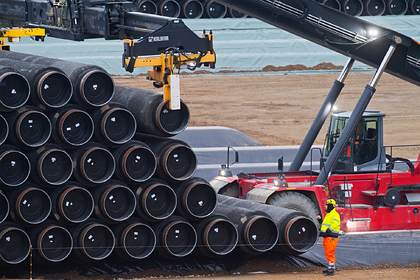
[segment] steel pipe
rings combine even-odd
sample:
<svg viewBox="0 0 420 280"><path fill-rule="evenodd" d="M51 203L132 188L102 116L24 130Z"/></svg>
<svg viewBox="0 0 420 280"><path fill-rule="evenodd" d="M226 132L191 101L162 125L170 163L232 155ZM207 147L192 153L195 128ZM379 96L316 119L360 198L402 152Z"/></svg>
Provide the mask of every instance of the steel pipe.
<svg viewBox="0 0 420 280"><path fill-rule="evenodd" d="M363 4L361 0L340 0L341 6L342 11L347 14L354 16L360 16L363 12Z"/></svg>
<svg viewBox="0 0 420 280"><path fill-rule="evenodd" d="M31 179L35 182L46 187L61 185L69 180L73 172L73 166L72 159L68 153L61 146L54 144L48 143L35 150L28 153L28 157L30 161L32 169L31 174Z"/></svg>
<svg viewBox="0 0 420 280"><path fill-rule="evenodd" d="M204 10L203 6L199 0L180 0L179 3L181 10L181 17L189 19L196 19L200 18L203 14Z"/></svg>
<svg viewBox="0 0 420 280"><path fill-rule="evenodd" d="M156 176L168 182L180 182L191 178L195 171L197 166L197 161L196 156L191 147L184 142L180 140L156 137L148 135L136 134L134 138L149 145L153 152L156 156L157 162Z"/></svg>
<svg viewBox="0 0 420 280"><path fill-rule="evenodd" d="M337 0L323 0L321 3L326 6L328 6L336 10L341 10L341 3Z"/></svg>
<svg viewBox="0 0 420 280"><path fill-rule="evenodd" d="M109 224L114 224L126 220L132 216L135 211L136 207L136 197L132 190L122 183L116 180L109 180L109 181L96 188L93 192L93 195L95 203L94 212L98 218Z"/></svg>
<svg viewBox="0 0 420 280"><path fill-rule="evenodd" d="M188 125L190 116L188 108L185 103L181 100L181 110L170 110L167 102L164 102L162 94L158 92L126 87L117 86L112 101L121 104L131 112L132 112L137 122L137 131L143 133L166 137L174 136L185 130Z"/></svg>
<svg viewBox="0 0 420 280"><path fill-rule="evenodd" d="M388 0L386 3L386 13L392 15L405 15L408 10L408 0Z"/></svg>
<svg viewBox="0 0 420 280"><path fill-rule="evenodd" d="M276 249L287 254L300 254L308 251L315 246L319 235L318 229L311 218L302 212L261 203L229 197L222 195L218 195L218 201L219 205L232 207L237 209L238 212L242 212L243 209L248 210L259 211L268 214L275 223L280 234L277 244Z"/></svg>
<svg viewBox="0 0 420 280"><path fill-rule="evenodd" d="M114 177L126 183L131 185L136 184L147 181L149 179L154 175L157 165L156 159L154 154L148 145L140 141L134 140L130 140L130 141L111 151L116 162L116 167Z"/></svg>
<svg viewBox="0 0 420 280"><path fill-rule="evenodd" d="M49 65L41 65L28 62L18 59L9 59L7 53L15 53L13 52L0 50L0 65L12 67L18 70L29 82L31 90L29 101L32 105L36 106L43 110L54 110L63 106L69 102L73 93L73 87L69 78L60 68Z"/></svg>
<svg viewBox="0 0 420 280"><path fill-rule="evenodd" d="M70 233L67 229L56 222L52 220L47 220L30 231L30 236L32 244L33 254L33 258L36 262L49 264L52 263L57 263L62 261L66 259L70 254L72 250L73 246L73 242L72 237Z"/></svg>
<svg viewBox="0 0 420 280"><path fill-rule="evenodd" d="M111 178L115 170L115 160L111 153L106 147L99 143L91 141L77 149L71 151L70 154L73 160L73 178L77 181L89 187L93 187L105 182Z"/></svg>
<svg viewBox="0 0 420 280"><path fill-rule="evenodd" d="M248 15L236 10L229 7L227 9L228 16L232 18L244 18L248 17Z"/></svg>
<svg viewBox="0 0 420 280"><path fill-rule="evenodd" d="M179 184L173 186L177 196L177 208L178 214L190 220L196 220L205 218L212 214L216 207L217 201L217 194L209 183L205 180L201 178L193 177Z"/></svg>
<svg viewBox="0 0 420 280"><path fill-rule="evenodd" d="M85 222L75 227L70 230L73 240L73 254L72 258L77 262L81 262L81 263L98 261L103 260L109 256L113 252L115 245L115 236L110 228L99 220L90 218Z"/></svg>
<svg viewBox="0 0 420 280"><path fill-rule="evenodd" d="M116 246L114 251L119 258L130 261L135 261L144 259L152 254L156 246L156 236L152 228L146 223L139 219L134 218L130 218L129 220L123 222L112 228L116 239Z"/></svg>
<svg viewBox="0 0 420 280"><path fill-rule="evenodd" d="M87 143L92 138L94 131L94 123L89 113L77 105L69 104L49 115L52 126L51 140L67 149L75 149Z"/></svg>
<svg viewBox="0 0 420 280"><path fill-rule="evenodd" d="M136 212L139 217L147 221L154 222L164 220L171 216L174 212L176 208L177 204L177 200L175 192L173 190L165 181L153 178L141 184L136 188L134 190L136 197L137 206L136 208Z"/></svg>
<svg viewBox="0 0 420 280"><path fill-rule="evenodd" d="M1 91L0 100L0 111L6 112L14 110L19 108L25 104L28 100L30 95L30 85L27 79L15 69L11 67L4 66L0 66L0 93Z"/></svg>
<svg viewBox="0 0 420 280"><path fill-rule="evenodd" d="M6 58L30 63L33 65L42 65L61 69L69 78L74 88L74 91L71 99L73 103L75 103L87 109L94 109L107 104L112 97L114 92L114 84L112 79L108 73L104 69L99 66L67 61L52 58L7 51L0 51L0 58Z"/></svg>
<svg viewBox="0 0 420 280"><path fill-rule="evenodd" d="M238 234L237 230L235 226L227 217L220 215L214 215L214 214L200 221L194 223L194 226L197 233L197 238L198 240L196 249L197 253L204 256L209 257L223 256L228 254L233 251L236 247L238 242Z"/></svg>
<svg viewBox="0 0 420 280"><path fill-rule="evenodd" d="M0 114L0 145L2 145L6 140L8 136L9 132L9 126L7 122L7 121L4 116Z"/></svg>
<svg viewBox="0 0 420 280"><path fill-rule="evenodd" d="M26 155L16 147L8 144L0 145L0 182L2 186L9 187L13 187L18 186L24 183L28 178L30 174L31 167L30 162Z"/></svg>
<svg viewBox="0 0 420 280"><path fill-rule="evenodd" d="M37 225L43 222L47 219L51 212L52 206L51 200L48 194L37 185L32 183L27 182L22 185L11 191L10 195L8 197L11 202L10 211L10 215L13 220L17 223L21 224L24 226L32 226Z"/></svg>
<svg viewBox="0 0 420 280"><path fill-rule="evenodd" d="M123 105L117 104L108 104L91 113L95 126L94 139L102 144L110 147L114 147L125 143L132 139L136 131L137 126L135 118L131 112L126 109Z"/></svg>
<svg viewBox="0 0 420 280"><path fill-rule="evenodd" d="M76 224L79 224L85 221L90 217L93 212L94 208L94 200L92 194L81 184L77 182L69 181L62 186L49 191L50 196L52 201L52 213L56 220L66 225L72 226Z"/></svg>
<svg viewBox="0 0 420 280"><path fill-rule="evenodd" d="M227 12L227 7L213 0L207 0L204 5L204 13L205 17L210 18L220 18L218 19L225 17L225 16Z"/></svg>
<svg viewBox="0 0 420 280"><path fill-rule="evenodd" d="M155 251L159 256L166 258L175 258L184 257L188 255L193 251L196 246L197 242L197 235L195 230L191 223L182 217L174 215L156 224L152 225L157 237L157 245Z"/></svg>
<svg viewBox="0 0 420 280"><path fill-rule="evenodd" d="M244 253L255 254L266 252L274 248L278 240L279 234L278 229L274 221L266 213L248 208L239 208L234 205L221 203L219 202L214 212L215 214L224 215L236 226L239 234L238 246Z"/></svg>
<svg viewBox="0 0 420 280"><path fill-rule="evenodd" d="M139 1L135 6L137 12L145 13L150 14L156 15L157 13L157 7L155 3L153 1L149 0L142 0L144 1Z"/></svg>
<svg viewBox="0 0 420 280"><path fill-rule="evenodd" d="M9 210L10 206L9 207L9 202L5 194L0 190L0 224L5 221L9 214Z"/></svg>
<svg viewBox="0 0 420 280"><path fill-rule="evenodd" d="M376 16L382 16L384 13L386 9L386 6L384 1L382 0L363 0L364 6L364 11L363 15Z"/></svg>
<svg viewBox="0 0 420 280"><path fill-rule="evenodd" d="M29 106L24 106L15 111L5 114L9 127L9 132L8 139L9 143L17 146L25 150L42 146L49 140L52 130L51 123L47 116L41 110L36 107L27 105Z"/></svg>
<svg viewBox="0 0 420 280"><path fill-rule="evenodd" d="M181 10L180 6L177 1L173 0L158 0L155 2L158 8L158 14L163 16L176 18L179 17Z"/></svg>
<svg viewBox="0 0 420 280"><path fill-rule="evenodd" d="M415 15L419 15L420 13L420 0L411 0L409 4L409 9L411 13Z"/></svg>
<svg viewBox="0 0 420 280"><path fill-rule="evenodd" d="M15 265L21 263L29 256L31 248L31 242L29 237L27 233L19 226L13 223L9 222L3 222L0 226L0 261L5 264L10 265Z"/></svg>

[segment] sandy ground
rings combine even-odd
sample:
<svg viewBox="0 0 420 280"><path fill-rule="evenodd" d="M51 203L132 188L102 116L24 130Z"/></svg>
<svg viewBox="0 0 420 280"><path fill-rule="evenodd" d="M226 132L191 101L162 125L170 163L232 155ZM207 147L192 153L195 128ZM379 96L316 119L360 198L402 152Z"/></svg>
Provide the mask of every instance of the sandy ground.
<svg viewBox="0 0 420 280"><path fill-rule="evenodd" d="M339 72L331 74L283 75L268 73L261 73L250 75L181 75L181 97L188 106L191 114L190 126L227 126L243 132L265 145L299 145L303 139L326 96L334 80L340 76ZM385 145L420 144L419 134L420 124L419 120L420 94L419 87L384 73L378 85L376 92L368 108L383 111L387 116L385 120ZM205 272L191 273L187 276L161 276L171 278L186 279L323 279L322 267L274 269L272 264L267 263L258 265L251 263L237 270L224 275ZM408 266L394 265L380 265L373 267L341 267L333 279L420 279L419 269L420 263ZM346 85L336 103L338 111L352 110L366 86L371 80L373 73L350 73L345 82ZM154 90L152 83L143 76L131 77L114 77L115 84ZM418 149L411 148L408 152L404 147L399 155L417 159ZM328 125L327 121L316 141L316 144L323 144ZM247 272L262 272L270 272L265 274L255 273L247 274ZM144 277L141 275L133 275L129 278ZM158 272L149 277L160 277Z"/></svg>

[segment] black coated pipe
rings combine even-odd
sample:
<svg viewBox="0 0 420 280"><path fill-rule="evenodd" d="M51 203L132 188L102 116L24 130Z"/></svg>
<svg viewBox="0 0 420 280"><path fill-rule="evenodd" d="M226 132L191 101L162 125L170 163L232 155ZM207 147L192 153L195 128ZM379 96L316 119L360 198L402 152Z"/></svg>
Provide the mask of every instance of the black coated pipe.
<svg viewBox="0 0 420 280"><path fill-rule="evenodd" d="M51 58L14 52L6 51L0 51L0 58L5 58L22 61L30 63L53 67L60 69L68 76L74 88L74 91L71 99L73 103L75 103L87 109L92 109L100 107L107 104L112 97L114 92L114 84L112 79L108 73L104 69L99 66L67 61Z"/></svg>
<svg viewBox="0 0 420 280"><path fill-rule="evenodd" d="M195 153L189 145L180 140L157 137L149 135L136 134L134 138L149 145L153 152L156 156L157 162L156 176L168 182L180 182L191 178L195 171L197 166L197 161Z"/></svg>
<svg viewBox="0 0 420 280"><path fill-rule="evenodd" d="M108 148L97 142L90 141L86 144L70 152L70 154L73 160L73 178L77 181L89 187L93 187L97 185L105 182L111 178L115 170L115 160Z"/></svg>
<svg viewBox="0 0 420 280"><path fill-rule="evenodd" d="M28 235L21 227L16 224L9 222L4 222L0 224L0 261L5 264L12 265L18 264L22 262L29 256L31 249L31 243L30 239Z"/></svg>
<svg viewBox="0 0 420 280"><path fill-rule="evenodd" d="M209 183L205 180L201 178L193 177L179 184L173 186L177 196L177 208L178 214L190 220L196 220L205 218L212 214L216 207L217 201L217 194Z"/></svg>
<svg viewBox="0 0 420 280"><path fill-rule="evenodd" d="M278 240L279 234L278 229L274 221L266 213L252 209L240 208L234 205L227 204L223 204L219 202L214 212L216 214L223 215L227 217L237 228L239 235L238 247L246 253L253 254L266 252L274 248Z"/></svg>
<svg viewBox="0 0 420 280"><path fill-rule="evenodd" d="M213 0L206 0L204 6L204 17L211 18L217 18L219 19L225 17L225 16L227 12L227 7Z"/></svg>
<svg viewBox="0 0 420 280"><path fill-rule="evenodd" d="M115 245L115 238L111 229L99 220L90 218L85 222L75 227L70 230L73 240L73 245L72 258L77 262L82 262L80 263L99 261L105 259L113 252Z"/></svg>
<svg viewBox="0 0 420 280"><path fill-rule="evenodd" d="M196 19L200 18L203 14L204 10L202 3L198 0L180 0L179 3L181 10L181 17L189 19Z"/></svg>
<svg viewBox="0 0 420 280"><path fill-rule="evenodd" d="M66 259L70 254L72 250L73 246L73 242L72 237L69 231L64 227L55 221L51 220L48 220L32 229L30 235L31 240L32 244L33 254L33 258L36 262L49 264L50 263L57 263L62 261Z"/></svg>
<svg viewBox="0 0 420 280"><path fill-rule="evenodd" d="M157 237L157 244L155 252L162 257L167 258L173 258L184 257L188 255L193 251L196 246L197 242L197 236L196 232L194 228L189 221L184 218L179 216L174 215L158 223L152 225Z"/></svg>
<svg viewBox="0 0 420 280"><path fill-rule="evenodd" d="M0 190L0 224L8 217L9 213L9 202L5 194Z"/></svg>
<svg viewBox="0 0 420 280"><path fill-rule="evenodd" d="M116 246L114 251L118 257L130 261L134 261L143 259L151 255L154 250L156 246L156 236L152 228L147 224L141 220L136 218L131 218L128 220L123 222L112 228L116 239Z"/></svg>
<svg viewBox="0 0 420 280"><path fill-rule="evenodd" d="M72 225L79 224L85 221L90 217L93 212L94 208L94 200L92 194L81 184L77 182L69 181L62 186L61 186L49 191L50 196L52 201L52 213L56 220L64 224L68 225Z"/></svg>
<svg viewBox="0 0 420 280"><path fill-rule="evenodd" d="M135 133L137 127L136 120L132 113L126 109L123 105L117 104L107 104L96 110L96 111L91 113L95 126L94 139L99 142L107 146L111 147L123 144L131 140Z"/></svg>
<svg viewBox="0 0 420 280"><path fill-rule="evenodd" d="M51 123L47 116L41 110L36 107L27 105L29 106L24 106L12 112L6 114L5 116L8 122L9 128L8 142L17 146L25 150L42 146L49 140L52 130Z"/></svg>
<svg viewBox="0 0 420 280"><path fill-rule="evenodd" d="M147 221L154 222L164 220L171 216L174 212L177 206L177 200L176 195L174 191L165 181L153 178L143 183L142 183L136 188L134 190L136 197L137 206L136 208L136 212L139 217Z"/></svg>
<svg viewBox="0 0 420 280"><path fill-rule="evenodd" d="M419 15L420 13L420 0L411 0L409 4L409 8L411 13L415 15Z"/></svg>
<svg viewBox="0 0 420 280"><path fill-rule="evenodd" d="M177 1L173 0L158 0L154 3L156 3L158 10L158 14L163 16L176 18L180 16L181 10L180 6Z"/></svg>
<svg viewBox="0 0 420 280"><path fill-rule="evenodd" d="M32 183L27 182L22 185L12 190L8 197L11 202L10 209L10 215L15 222L23 225L24 226L32 226L37 225L45 221L48 217L51 212L52 207L52 203L50 198L48 194L37 185Z"/></svg>
<svg viewBox="0 0 420 280"><path fill-rule="evenodd" d="M68 153L60 146L56 144L48 143L41 147L27 154L31 164L31 179L40 185L47 187L61 185L69 180L73 172L73 166L72 159Z"/></svg>
<svg viewBox="0 0 420 280"><path fill-rule="evenodd" d="M364 7L364 11L362 15L377 16L382 16L384 13L386 9L386 6L384 1L382 0L363 0Z"/></svg>
<svg viewBox="0 0 420 280"><path fill-rule="evenodd" d="M0 114L0 145L2 145L6 140L8 136L9 132L9 126L7 122L7 121L4 116Z"/></svg>
<svg viewBox="0 0 420 280"><path fill-rule="evenodd" d="M197 253L204 256L208 257L222 256L226 255L233 251L236 247L238 242L238 234L237 230L235 226L227 217L220 215L214 215L214 214L198 222L193 223L197 233L197 238L198 240L196 248Z"/></svg>
<svg viewBox="0 0 420 280"><path fill-rule="evenodd" d="M405 15L408 10L408 0L387 0L386 3L386 13L392 15Z"/></svg>
<svg viewBox="0 0 420 280"><path fill-rule="evenodd" d="M347 14L354 16L360 16L363 12L363 4L361 0L340 0L341 6L342 11Z"/></svg>
<svg viewBox="0 0 420 280"><path fill-rule="evenodd" d="M321 3L326 6L328 6L336 10L341 10L341 3L337 0L323 0Z"/></svg>
<svg viewBox="0 0 420 280"><path fill-rule="evenodd" d="M28 178L30 174L31 167L30 162L26 155L16 147L8 144L0 145L0 181L1 185L8 187L13 187L18 186L24 183Z"/></svg>
<svg viewBox="0 0 420 280"><path fill-rule="evenodd" d="M308 251L315 246L319 235L318 229L311 218L302 212L266 204L263 204L247 200L243 200L222 195L218 195L218 201L219 205L227 206L236 208L239 213L243 209L256 211L260 211L269 215L276 225L280 234L277 244L276 249L287 254L300 254Z"/></svg>
<svg viewBox="0 0 420 280"><path fill-rule="evenodd" d="M155 3L153 1L149 0L142 0L144 1L139 1L137 5L136 3L135 5L137 12L145 13L150 14L156 15L157 13L157 7Z"/></svg>
<svg viewBox="0 0 420 280"><path fill-rule="evenodd" d="M77 105L69 104L49 115L52 126L51 140L67 149L75 149L87 143L92 138L94 131L94 123L89 113Z"/></svg>
<svg viewBox="0 0 420 280"><path fill-rule="evenodd" d="M116 180L110 180L98 187L97 186L93 192L93 195L95 203L94 212L98 218L102 220L107 223L117 223L126 220L132 216L136 209L136 197L132 190L122 183Z"/></svg>
<svg viewBox="0 0 420 280"><path fill-rule="evenodd" d="M236 10L229 7L227 9L227 13L229 17L234 18L246 18L248 15L239 11Z"/></svg>
<svg viewBox="0 0 420 280"><path fill-rule="evenodd" d="M65 73L60 68L48 65L41 65L28 62L18 59L9 59L6 55L10 53L16 54L13 52L0 50L0 64L6 66L12 67L18 70L29 82L31 89L31 93L28 101L33 105L38 107L43 110L54 110L63 106L69 102L73 93L73 87L71 82Z"/></svg>
<svg viewBox="0 0 420 280"><path fill-rule="evenodd" d="M134 140L130 140L130 141L111 151L113 155L116 162L116 167L114 177L130 185L139 183L144 182L151 178L155 172L157 165L155 156L149 146L144 143L140 141Z"/></svg>
<svg viewBox="0 0 420 280"><path fill-rule="evenodd" d="M0 111L6 112L14 110L19 108L25 104L28 100L30 95L30 85L27 79L15 69L11 67L4 66L0 66L0 93L1 91L0 100Z"/></svg>
<svg viewBox="0 0 420 280"><path fill-rule="evenodd" d="M117 86L112 101L123 105L134 115L137 122L137 131L143 133L166 137L174 136L185 130L188 125L190 116L188 108L185 103L181 101L181 110L170 110L167 102L164 102L162 94L156 91L151 91L133 88Z"/></svg>

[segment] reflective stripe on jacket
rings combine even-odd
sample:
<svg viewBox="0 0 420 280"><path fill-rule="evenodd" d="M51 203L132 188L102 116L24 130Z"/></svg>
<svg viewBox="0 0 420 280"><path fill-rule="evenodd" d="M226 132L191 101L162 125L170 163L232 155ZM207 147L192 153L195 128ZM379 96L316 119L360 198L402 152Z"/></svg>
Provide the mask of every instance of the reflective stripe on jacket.
<svg viewBox="0 0 420 280"><path fill-rule="evenodd" d="M327 228L331 230L331 236L338 236L338 234L340 230L340 217L334 207L331 212L326 215L321 226L321 232L327 232Z"/></svg>

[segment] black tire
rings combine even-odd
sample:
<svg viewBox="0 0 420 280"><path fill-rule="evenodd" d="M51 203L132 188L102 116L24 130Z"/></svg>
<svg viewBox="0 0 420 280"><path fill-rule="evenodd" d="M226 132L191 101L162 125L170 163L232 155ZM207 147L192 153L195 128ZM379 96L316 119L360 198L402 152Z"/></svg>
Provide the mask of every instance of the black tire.
<svg viewBox="0 0 420 280"><path fill-rule="evenodd" d="M239 198L239 187L237 183L235 182L236 183L232 183L228 184L219 190L218 194L219 194L231 197Z"/></svg>
<svg viewBox="0 0 420 280"><path fill-rule="evenodd" d="M308 215L317 225L317 216L320 215L318 208L316 206L309 198L302 194L297 192L283 192L272 195L267 202L267 204L290 209L300 211Z"/></svg>

